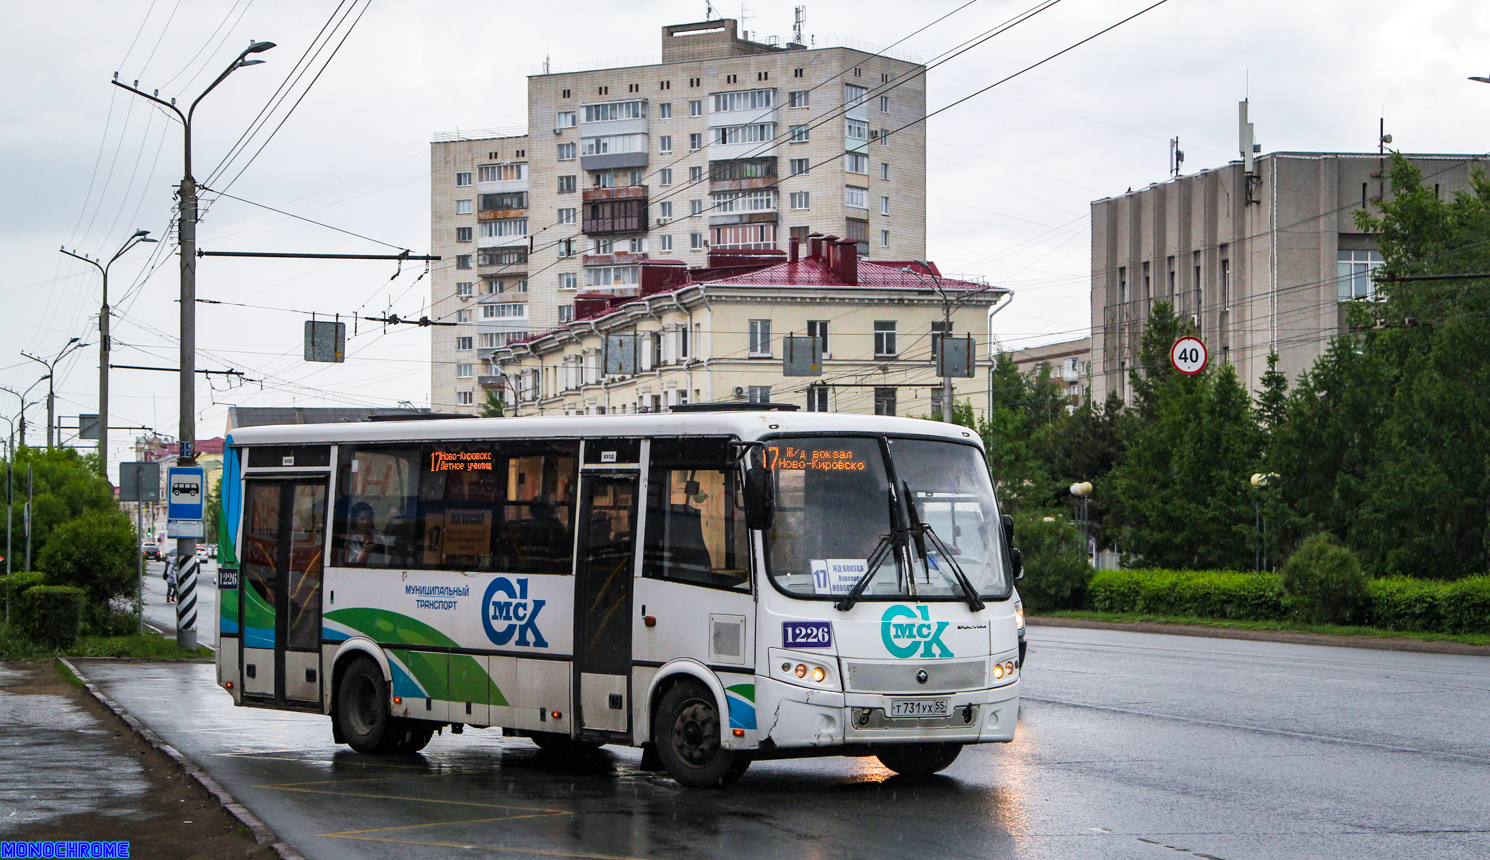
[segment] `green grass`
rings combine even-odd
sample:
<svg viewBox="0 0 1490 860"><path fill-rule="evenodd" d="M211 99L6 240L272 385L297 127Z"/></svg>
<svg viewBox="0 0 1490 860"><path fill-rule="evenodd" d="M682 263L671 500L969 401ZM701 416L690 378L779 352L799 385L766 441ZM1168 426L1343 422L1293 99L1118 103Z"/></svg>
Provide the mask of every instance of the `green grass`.
<svg viewBox="0 0 1490 860"><path fill-rule="evenodd" d="M113 658L151 660L179 660L212 659L214 655L209 649L199 646L195 652L187 652L177 647L174 637L168 638L153 634L118 636L80 636L71 648L61 651L19 637L7 628L0 626L0 660L31 661L47 661L57 657L82 658Z"/></svg>
<svg viewBox="0 0 1490 860"><path fill-rule="evenodd" d="M53 663L59 675L69 684L76 687L83 687L84 685L81 679L76 676L65 664L58 660Z"/></svg>
<svg viewBox="0 0 1490 860"><path fill-rule="evenodd" d="M1471 645L1490 645L1490 634L1445 634L1409 631L1391 631L1368 627L1314 624L1298 622L1251 621L1137 613L1121 613L1090 611L1059 611L1038 614L1046 617L1075 619L1117 623L1134 623L1141 622L1261 631L1273 631L1340 636L1449 642Z"/></svg>

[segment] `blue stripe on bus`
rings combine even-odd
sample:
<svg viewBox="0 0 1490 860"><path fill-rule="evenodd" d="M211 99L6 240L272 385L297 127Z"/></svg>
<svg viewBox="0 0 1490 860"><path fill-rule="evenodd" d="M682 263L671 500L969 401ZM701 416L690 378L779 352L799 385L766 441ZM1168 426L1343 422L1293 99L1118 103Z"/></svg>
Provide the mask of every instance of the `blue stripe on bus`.
<svg viewBox="0 0 1490 860"><path fill-rule="evenodd" d="M274 634L274 629L261 628L246 626L243 631L244 635L243 647L250 648L264 648L271 649L275 647Z"/></svg>
<svg viewBox="0 0 1490 860"><path fill-rule="evenodd" d="M757 729L756 710L753 704L734 694L726 692L729 714L730 728L751 729Z"/></svg>
<svg viewBox="0 0 1490 860"><path fill-rule="evenodd" d="M427 697L427 693L419 685L395 660L390 659L389 664L391 671L394 696L413 698Z"/></svg>

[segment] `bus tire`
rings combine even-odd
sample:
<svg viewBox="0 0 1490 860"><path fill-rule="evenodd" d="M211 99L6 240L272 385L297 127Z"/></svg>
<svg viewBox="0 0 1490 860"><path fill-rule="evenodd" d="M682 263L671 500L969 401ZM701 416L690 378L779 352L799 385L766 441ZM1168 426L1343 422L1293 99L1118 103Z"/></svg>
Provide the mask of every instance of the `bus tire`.
<svg viewBox="0 0 1490 860"><path fill-rule="evenodd" d="M429 721L398 718L392 718L389 722L389 727L384 732L382 742L376 751L394 754L412 754L418 752L428 745L435 731L436 724Z"/></svg>
<svg viewBox="0 0 1490 860"><path fill-rule="evenodd" d="M681 681L668 690L657 708L653 724L652 743L664 768L678 783L690 788L716 788L731 784L743 774L751 762L747 753L723 749L720 712L708 688L698 681L690 678Z"/></svg>
<svg viewBox="0 0 1490 860"><path fill-rule="evenodd" d="M386 752L386 744L393 740L394 719L389 712L387 689L380 666L368 656L359 656L350 663L342 674L336 693L337 719L341 735L352 749L360 753Z"/></svg>
<svg viewBox="0 0 1490 860"><path fill-rule="evenodd" d="M559 733L534 731L529 734L529 738L543 751L559 755L578 755L593 752L599 749L603 745L597 742L577 740L567 735Z"/></svg>
<svg viewBox="0 0 1490 860"><path fill-rule="evenodd" d="M932 743L928 744L909 744L886 747L876 751L876 757L886 767L900 775L909 776L928 776L936 773L951 765L959 755L963 745L955 743Z"/></svg>

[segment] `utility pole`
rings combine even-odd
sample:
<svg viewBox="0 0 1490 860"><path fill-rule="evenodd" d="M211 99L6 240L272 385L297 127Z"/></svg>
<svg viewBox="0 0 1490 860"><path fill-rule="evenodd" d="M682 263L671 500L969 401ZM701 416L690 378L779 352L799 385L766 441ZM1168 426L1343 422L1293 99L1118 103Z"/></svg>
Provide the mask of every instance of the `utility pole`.
<svg viewBox="0 0 1490 860"><path fill-rule="evenodd" d="M100 475L107 480L108 472L109 373L111 345L110 330L110 309L108 297L108 272L112 264L134 245L142 242L153 243L159 241L148 237L149 230L137 230L120 248L106 264L63 248L59 249L63 254L83 261L99 269L102 277L102 299L99 320L100 343L99 374L99 435L98 448L100 459Z"/></svg>
<svg viewBox="0 0 1490 860"><path fill-rule="evenodd" d="M22 351L22 355L41 364L47 368L48 393L47 401L48 423L46 433L46 445L49 450L54 446L55 406L55 366L62 358L72 350L87 345L80 343L80 338L73 336L58 354L49 361Z"/></svg>
<svg viewBox="0 0 1490 860"><path fill-rule="evenodd" d="M178 465L190 467L196 465L194 445L195 389L195 304L196 229L198 204L197 188L192 171L192 145L191 124L195 109L203 99L237 69L265 62L248 56L275 48L275 42L252 42L190 105L184 114L172 101L166 101L119 81L116 74L113 84L170 109L182 123L184 131L184 173L179 189L180 328L179 391L180 405L178 433L179 447ZM194 589L196 568L196 537L177 537L178 562L187 571L182 590ZM191 651L196 648L196 631L178 622L178 646Z"/></svg>
<svg viewBox="0 0 1490 860"><path fill-rule="evenodd" d="M28 464L27 494L27 500L24 510L24 528L26 540L26 568L28 572L32 569L31 537L32 533L32 506L34 491L34 473L32 467Z"/></svg>

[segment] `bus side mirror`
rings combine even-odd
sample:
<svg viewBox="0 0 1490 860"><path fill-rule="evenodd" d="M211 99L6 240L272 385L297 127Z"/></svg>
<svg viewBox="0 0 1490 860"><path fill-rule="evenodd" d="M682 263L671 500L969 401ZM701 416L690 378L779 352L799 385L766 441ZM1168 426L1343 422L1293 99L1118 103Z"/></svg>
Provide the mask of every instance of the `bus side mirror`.
<svg viewBox="0 0 1490 860"><path fill-rule="evenodd" d="M1021 550L1017 548L1011 548L1009 551L1010 564L1014 580L1022 579L1023 575L1022 554Z"/></svg>
<svg viewBox="0 0 1490 860"><path fill-rule="evenodd" d="M759 530L768 529L772 526L774 515L774 495L770 473L765 467L755 466L747 469L745 474L744 497L746 525L748 529Z"/></svg>
<svg viewBox="0 0 1490 860"><path fill-rule="evenodd" d="M1000 515L1000 521L1005 542L1005 546L1012 547L1013 543L1013 533L1014 521L1012 516L1007 514Z"/></svg>

